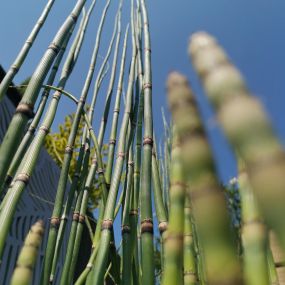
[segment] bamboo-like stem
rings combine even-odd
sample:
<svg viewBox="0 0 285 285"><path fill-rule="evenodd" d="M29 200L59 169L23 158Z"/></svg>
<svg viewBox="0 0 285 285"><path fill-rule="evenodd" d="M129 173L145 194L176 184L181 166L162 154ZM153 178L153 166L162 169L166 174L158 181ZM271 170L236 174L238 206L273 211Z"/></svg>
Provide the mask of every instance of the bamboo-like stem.
<svg viewBox="0 0 285 285"><path fill-rule="evenodd" d="M194 233L192 223L192 221L191 206L189 197L185 197L184 216L184 252L183 265L184 285L196 285L198 284L197 263L195 249L195 244Z"/></svg>
<svg viewBox="0 0 285 285"><path fill-rule="evenodd" d="M144 34L144 77L144 128L143 151L142 173L141 186L141 231L142 253L142 285L153 285L155 281L154 274L153 242L153 228L152 213L151 190L151 172L153 137L152 106L152 83L151 60L151 45L149 29L149 23L145 0L141 0L141 7L144 25L143 24Z"/></svg>
<svg viewBox="0 0 285 285"><path fill-rule="evenodd" d="M159 230L162 237L162 239L164 239L164 235L167 229L168 222L167 215L164 203L163 202L162 187L160 178L158 162L157 159L156 145L154 142L154 145L152 153L152 176L154 192L154 196L156 213L158 221Z"/></svg>
<svg viewBox="0 0 285 285"><path fill-rule="evenodd" d="M50 88L46 87L42 93L42 97L36 112L35 116L32 121L26 133L23 138L19 147L16 153L8 170L5 183L8 186L12 180L19 166L21 160L24 154L32 141L35 132L39 124L43 114L50 92ZM53 66L46 84L50 86L53 85L54 80L65 52L68 43L71 36L73 32L73 29L71 29L63 44L59 53ZM74 54L75 48L78 44L79 38L82 31L84 27L84 22L86 18L85 13L84 13L76 36L69 53ZM75 54L73 58L77 58Z"/></svg>
<svg viewBox="0 0 285 285"><path fill-rule="evenodd" d="M93 266L93 262L96 257L98 250L98 246L94 248L93 249L93 250L89 260L86 266L86 267L79 277L75 283L75 285L81 285L85 284L87 277L91 270Z"/></svg>
<svg viewBox="0 0 285 285"><path fill-rule="evenodd" d="M61 284L72 284L74 272L75 265L72 264L72 259L73 261L74 255L78 255L79 245L76 239L79 226L84 224L85 220L85 213L83 216L81 209L84 199L86 199L84 196L84 187L88 169L90 154L89 144L85 144L86 148L84 152L85 156L80 177L81 182L79 186L80 190L79 191L79 196L76 202L76 208L73 214L73 220L70 233L70 238L68 242L67 254L64 265L61 277Z"/></svg>
<svg viewBox="0 0 285 285"><path fill-rule="evenodd" d="M44 231L43 221L38 221L33 225L26 238L18 258L16 267L13 273L10 284L13 285L26 285L31 284L33 276L33 270L37 260L38 252L42 239Z"/></svg>
<svg viewBox="0 0 285 285"><path fill-rule="evenodd" d="M0 236L0 260L2 257L6 237L8 233L17 204L25 187L28 182L30 177L32 174L34 169L42 146L45 138L52 123L54 119L58 104L61 94L60 90L63 89L77 59L74 56L74 48L70 50L70 51L63 67L60 79L57 90L54 94L49 106L48 111L38 132L36 136L31 144L29 149L26 153L18 170L18 173L14 182L4 199L1 205L0 223L1 227ZM45 86L45 87L53 89L51 86ZM77 38L73 41L76 42ZM75 45L71 46L75 48Z"/></svg>
<svg viewBox="0 0 285 285"><path fill-rule="evenodd" d="M119 115L121 103L121 98L123 82L125 66L126 61L127 41L128 37L129 25L128 25L125 32L123 48L120 66L116 96L113 114L112 124L111 129L109 141L109 145L107 163L105 177L106 175L106 181L107 185L111 185L111 181L113 166L114 157L116 141L117 136L118 122Z"/></svg>
<svg viewBox="0 0 285 285"><path fill-rule="evenodd" d="M105 21L107 12L110 4L110 0L108 0L104 8L101 18L96 38L89 69L87 75L86 80L83 87L80 98L77 108L66 148L66 151L64 156L64 160L59 180L57 193L56 195L54 209L52 215L51 224L47 246L47 253L45 257L44 267L44 271L43 284L48 284L52 261L56 240L62 207L67 181L68 173L71 160L74 143L79 124L83 110L86 98L90 87L93 76L97 58L100 42L103 26Z"/></svg>
<svg viewBox="0 0 285 285"><path fill-rule="evenodd" d="M280 284L279 281L277 270L275 266L275 264L272 252L268 242L267 250L267 254L268 268L270 284L273 285L278 285Z"/></svg>
<svg viewBox="0 0 285 285"><path fill-rule="evenodd" d="M242 222L243 222L242 231L243 258L244 264L244 274L247 285L265 285L269 284L269 276L267 258L267 230L260 213L248 179L248 175L243 161L239 157L239 189L241 196L241 200Z"/></svg>
<svg viewBox="0 0 285 285"><path fill-rule="evenodd" d="M183 284L183 242L184 224L185 220L184 215L184 207L186 190L182 162L182 155L179 141L175 125L173 126L173 143L172 148L171 173L170 206L171 204L168 228L165 239L165 244L164 249L165 253L162 282L163 285L172 284Z"/></svg>
<svg viewBox="0 0 285 285"><path fill-rule="evenodd" d="M168 86L168 99L174 122L176 124L178 133L181 143L183 163L187 175L185 179L189 185L191 190L188 194L190 195L193 207L194 218L197 223L198 233L204 252L207 277L208 284L242 284L240 268L235 247L233 233L230 227L230 221L225 199L216 177L216 173L214 163L211 152L199 114L194 96L185 77L177 72L174 72L169 75L167 86ZM216 257L219 252L219 258Z"/></svg>
<svg viewBox="0 0 285 285"><path fill-rule="evenodd" d="M44 9L41 14L31 32L25 42L19 53L3 79L1 82L0 87L0 101L2 100L5 95L15 76L21 67L26 58L28 54L30 49L35 41L39 32L44 24L55 1L56 0L49 0L44 8Z"/></svg>
<svg viewBox="0 0 285 285"><path fill-rule="evenodd" d="M131 107L132 103L132 96L133 86L135 71L136 55L137 55L135 42L134 35L134 31L132 28L132 37L133 49L131 65L129 76L129 80L126 98L126 105L119 136L118 155L110 188L105 210L104 216L104 220L102 226L101 238L100 243L98 255L95 264L94 271L91 272L91 277L87 283L101 284L103 282L104 276L105 271L107 263L107 258L109 250L109 245L111 238L112 227L113 223L116 200L122 172L125 154L128 150L126 146L126 139L127 131L129 123Z"/></svg>
<svg viewBox="0 0 285 285"><path fill-rule="evenodd" d="M27 122L33 115L33 107L38 96L41 87L46 76L68 33L75 23L86 1L87 0L78 0L76 5L59 30L41 60L30 80L27 88L16 110L16 112L12 119L1 145L0 150L0 189L2 188L9 166L20 143L23 131L26 126Z"/></svg>
<svg viewBox="0 0 285 285"><path fill-rule="evenodd" d="M258 100L251 96L240 73L230 62L226 54L218 44L214 38L205 33L196 33L192 38L190 45L190 51L194 66L201 78L207 94L218 114L219 121L232 146L237 150L239 154L244 160L248 170L250 182L252 186L262 214L268 226L274 230L281 241L283 249L285 249L285 220L279 218L285 215L285 209L283 201L285 200L285 178L284 174L285 168L285 153L272 128L269 120L262 106Z"/></svg>
<svg viewBox="0 0 285 285"><path fill-rule="evenodd" d="M131 238L130 233L131 231L129 215L131 199L133 188L133 176L134 172L133 151L133 146L132 142L129 149L128 158L128 164L127 177L125 195L124 201L124 205L122 217L122 228L121 226L122 237L122 285L130 285L132 278L132 257Z"/></svg>

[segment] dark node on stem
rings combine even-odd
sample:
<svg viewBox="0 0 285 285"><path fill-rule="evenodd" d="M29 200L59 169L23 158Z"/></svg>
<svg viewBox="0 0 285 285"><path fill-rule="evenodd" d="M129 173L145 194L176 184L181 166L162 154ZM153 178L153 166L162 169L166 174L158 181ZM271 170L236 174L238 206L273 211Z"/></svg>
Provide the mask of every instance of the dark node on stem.
<svg viewBox="0 0 285 285"><path fill-rule="evenodd" d="M65 149L65 153L68 154L72 154L73 150L73 147L68 145L67 145Z"/></svg>
<svg viewBox="0 0 285 285"><path fill-rule="evenodd" d="M64 215L61 217L61 221L67 221L68 219L69 218L65 215Z"/></svg>
<svg viewBox="0 0 285 285"><path fill-rule="evenodd" d="M253 162L249 161L247 165L248 165L248 171L254 175L254 173L256 173L263 169L264 167L268 168L268 167L276 165L280 163L281 164L283 164L285 159L285 154L282 152L278 152L276 151L275 153L270 155L266 157L262 157L262 159L257 159Z"/></svg>
<svg viewBox="0 0 285 285"><path fill-rule="evenodd" d="M52 50L56 53L54 54L58 54L58 53L60 49L60 47L54 43L51 43L49 47L47 48Z"/></svg>
<svg viewBox="0 0 285 285"><path fill-rule="evenodd" d="M98 168L97 172L99 175L103 175L104 174L104 170L102 168Z"/></svg>
<svg viewBox="0 0 285 285"><path fill-rule="evenodd" d="M82 98L82 96L79 100L80 103L85 104L85 98Z"/></svg>
<svg viewBox="0 0 285 285"><path fill-rule="evenodd" d="M74 212L73 215L73 221L79 221L79 216L80 216L79 212Z"/></svg>
<svg viewBox="0 0 285 285"><path fill-rule="evenodd" d="M22 182L27 185L29 181L30 177L28 174L24 173L20 173L20 175L19 173L15 180L15 182L19 181Z"/></svg>
<svg viewBox="0 0 285 285"><path fill-rule="evenodd" d="M93 265L92 263L88 263L86 267L86 268L90 269L94 266Z"/></svg>
<svg viewBox="0 0 285 285"><path fill-rule="evenodd" d="M16 267L19 268L23 268L27 269L31 271L33 271L33 266L29 264L17 264Z"/></svg>
<svg viewBox="0 0 285 285"><path fill-rule="evenodd" d="M131 231L131 230L130 226L126 225L123 225L122 228L122 235L126 233L130 233Z"/></svg>
<svg viewBox="0 0 285 285"><path fill-rule="evenodd" d="M13 177L11 175L7 175L6 178L5 183L7 186L10 185L11 181L12 183Z"/></svg>
<svg viewBox="0 0 285 285"><path fill-rule="evenodd" d="M79 217L79 223L81 223L81 224L85 223L85 215L80 214Z"/></svg>
<svg viewBox="0 0 285 285"><path fill-rule="evenodd" d="M176 234L172 233L168 233L165 239L166 240L173 240L178 241L183 243L184 238L184 234L178 234L178 233Z"/></svg>
<svg viewBox="0 0 285 285"><path fill-rule="evenodd" d="M115 245L113 240L111 240L109 244L111 248L115 248Z"/></svg>
<svg viewBox="0 0 285 285"><path fill-rule="evenodd" d="M115 145L116 143L116 139L112 139L109 141L109 145L113 145L111 144Z"/></svg>
<svg viewBox="0 0 285 285"><path fill-rule="evenodd" d="M74 172L74 178L79 179L80 175L77 171L75 174Z"/></svg>
<svg viewBox="0 0 285 285"><path fill-rule="evenodd" d="M45 126L42 126L38 129L41 130L47 134L49 133L49 128Z"/></svg>
<svg viewBox="0 0 285 285"><path fill-rule="evenodd" d="M75 23L77 20L78 16L73 13L71 13L70 16L73 20Z"/></svg>
<svg viewBox="0 0 285 285"><path fill-rule="evenodd" d="M118 154L118 158L124 158L125 157L125 153L123 152L119 152Z"/></svg>
<svg viewBox="0 0 285 285"><path fill-rule="evenodd" d="M170 186L172 187L173 186L178 186L183 188L187 188L187 185L184 183L180 181L175 181L173 182L172 182ZM187 206L183 207L186 208L187 208ZM188 208L190 208L189 206Z"/></svg>
<svg viewBox="0 0 285 285"><path fill-rule="evenodd" d="M95 165L97 164L97 160L95 156L92 160L92 164Z"/></svg>
<svg viewBox="0 0 285 285"><path fill-rule="evenodd" d="M159 230L161 235L167 230L168 224L166 221L162 221L164 222L160 222L158 228L159 226Z"/></svg>
<svg viewBox="0 0 285 285"><path fill-rule="evenodd" d="M51 227L56 228L58 228L60 223L60 221L59 217L51 217L50 221Z"/></svg>
<svg viewBox="0 0 285 285"><path fill-rule="evenodd" d="M243 226L256 225L264 226L264 222L259 218L254 218L256 219L252 219L244 222L243 225Z"/></svg>
<svg viewBox="0 0 285 285"><path fill-rule="evenodd" d="M152 219L146 219L142 221L141 224L141 234L145 233L149 233L153 234L153 223Z"/></svg>
<svg viewBox="0 0 285 285"><path fill-rule="evenodd" d="M103 230L107 230L112 231L113 227L113 221L111 219L107 219L103 221L101 229Z"/></svg>
<svg viewBox="0 0 285 285"><path fill-rule="evenodd" d="M196 276L195 272L189 271L184 271L184 276L190 275L195 276Z"/></svg>
<svg viewBox="0 0 285 285"><path fill-rule="evenodd" d="M110 183L105 183L106 185L107 190L109 190L111 185Z"/></svg>
<svg viewBox="0 0 285 285"><path fill-rule="evenodd" d="M153 145L153 139L150 137L145 137L143 140L143 146L146 145L154 146Z"/></svg>
<svg viewBox="0 0 285 285"><path fill-rule="evenodd" d="M138 214L138 210L134 209L131 209L129 213L130 216L137 216Z"/></svg>
<svg viewBox="0 0 285 285"><path fill-rule="evenodd" d="M20 113L26 116L27 116L28 119L30 119L34 117L33 106L32 104L23 103L19 103L19 104L16 109L16 113Z"/></svg>
<svg viewBox="0 0 285 285"><path fill-rule="evenodd" d="M11 68L15 73L17 73L19 69L20 68L16 65L12 65Z"/></svg>
<svg viewBox="0 0 285 285"><path fill-rule="evenodd" d="M32 135L34 135L36 128L35 127L31 125L28 130L28 132Z"/></svg>
<svg viewBox="0 0 285 285"><path fill-rule="evenodd" d="M214 187L206 187L208 188L203 188L197 189L194 191L190 191L190 194L192 201L202 198L205 196L213 195L217 195L221 194L220 190Z"/></svg>
<svg viewBox="0 0 285 285"><path fill-rule="evenodd" d="M144 50L151 53L151 49L149 48L145 48Z"/></svg>
<svg viewBox="0 0 285 285"><path fill-rule="evenodd" d="M134 161L129 161L128 164L131 168L132 167L134 166Z"/></svg>
<svg viewBox="0 0 285 285"><path fill-rule="evenodd" d="M152 89L152 84L150 83L145 83L143 87L144 91L146 89Z"/></svg>

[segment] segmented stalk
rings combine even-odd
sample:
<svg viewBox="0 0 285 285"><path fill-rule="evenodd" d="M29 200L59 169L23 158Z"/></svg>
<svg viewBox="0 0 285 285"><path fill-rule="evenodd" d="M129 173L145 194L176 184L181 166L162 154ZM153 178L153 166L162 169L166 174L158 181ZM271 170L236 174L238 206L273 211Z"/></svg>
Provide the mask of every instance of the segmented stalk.
<svg viewBox="0 0 285 285"><path fill-rule="evenodd" d="M135 71L136 53L137 55L134 39L134 31L132 28L133 36L133 49L131 66L130 70L128 88L126 98L126 105L119 136L118 155L111 184L107 201L105 209L104 218L102 225L102 229L98 255L95 262L94 271L91 272L91 277L87 283L91 284L93 283L97 284L101 284L104 279L104 275L107 263L107 258L109 250L109 245L111 238L111 234L113 225L114 213L117 195L121 177L122 173L125 154L128 150L126 147L126 138L129 121L132 102L132 94Z"/></svg>
<svg viewBox="0 0 285 285"><path fill-rule="evenodd" d="M192 217L190 200L188 196L185 197L184 216L184 240L183 238L184 243L183 250L184 254L183 263L183 267L184 285L195 285L199 284L198 282L197 263L195 247L196 247L195 244L194 232L192 222Z"/></svg>
<svg viewBox="0 0 285 285"><path fill-rule="evenodd" d="M44 268L44 280L43 284L48 284L48 283L54 251L60 218L63 201L64 196L67 183L68 173L71 160L72 156L73 148L79 124L83 110L85 102L91 83L93 76L97 58L103 26L105 21L107 12L110 4L110 0L108 0L104 8L96 37L95 46L93 51L89 69L87 75L82 91L73 122L67 144L60 176L58 186L53 213L52 212L51 224L47 246L47 253L45 257Z"/></svg>
<svg viewBox="0 0 285 285"><path fill-rule="evenodd" d="M151 173L153 137L152 106L152 83L151 60L151 45L149 29L149 23L145 0L141 0L141 7L143 19L144 41L144 83L143 87L144 91L144 128L143 151L142 171L141 188L141 231L142 253L142 285L153 285L155 281L154 275L153 228L152 212L151 189Z"/></svg>
<svg viewBox="0 0 285 285"><path fill-rule="evenodd" d="M28 120L33 117L33 108L44 80L66 37L70 30L76 22L83 7L86 1L87 0L78 0L76 5L71 13L67 18L57 33L52 42L43 56L40 62L32 76L23 97L17 107L16 112L12 119L1 145L0 150L0 190L2 187L10 164L21 141L22 135Z"/></svg>
<svg viewBox="0 0 285 285"><path fill-rule="evenodd" d="M165 252L164 260L162 284L164 285L171 284L183 284L183 244L184 224L185 220L184 215L184 209L186 189L184 179L184 172L182 164L182 156L179 139L178 140L177 132L174 124L173 131L173 143L172 148L171 173L170 206L171 204L168 228L165 237L164 254ZM190 258L189 252L187 253Z"/></svg>
<svg viewBox="0 0 285 285"><path fill-rule="evenodd" d="M43 221L37 221L31 228L25 240L17 261L17 264L12 276L10 284L13 285L27 285L31 284L33 276L33 270L36 263L37 258L39 249L42 239L44 231Z"/></svg>
<svg viewBox="0 0 285 285"><path fill-rule="evenodd" d="M283 201L285 200L285 178L284 174L285 168L285 153L273 130L270 122L262 106L258 100L251 96L243 79L240 73L229 60L226 54L213 37L205 33L198 33L192 36L190 44L190 50L194 66L200 77L210 100L218 114L219 121L230 143L244 160L248 170L249 178L262 214L268 226L276 232L282 244L283 250L285 249L285 220L279 218L285 215L285 209Z"/></svg>
<svg viewBox="0 0 285 285"><path fill-rule="evenodd" d="M189 185L189 194L192 202L194 218L197 224L198 233L198 237L201 241L204 252L207 280L208 284L242 284L240 268L235 247L233 233L230 227L230 221L225 199L216 176L214 162L204 129L198 111L196 101L185 77L177 72L173 72L169 76L167 84L169 105L173 116L174 124L176 124L179 137L181 141L182 156L185 173L187 173L186 180Z"/></svg>
<svg viewBox="0 0 285 285"><path fill-rule="evenodd" d="M28 37L12 65L10 67L0 84L0 102L6 94L6 92L11 84L15 76L21 67L26 58L28 54L30 49L35 41L39 32L44 24L55 1L56 0L49 0Z"/></svg>

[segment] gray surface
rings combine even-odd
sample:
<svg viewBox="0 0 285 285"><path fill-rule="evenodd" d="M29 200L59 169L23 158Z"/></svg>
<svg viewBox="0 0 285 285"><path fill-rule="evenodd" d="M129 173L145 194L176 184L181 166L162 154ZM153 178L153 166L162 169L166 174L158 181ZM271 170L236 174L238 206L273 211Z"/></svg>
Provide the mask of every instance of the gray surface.
<svg viewBox="0 0 285 285"><path fill-rule="evenodd" d="M8 284L12 273L15 267L16 259L25 237L33 223L40 219L44 220L45 224L45 233L37 263L35 270L33 284L39 284L39 280L43 258L43 250L46 245L48 231L49 219L52 212L58 178L60 173L59 169L44 149L42 149L34 172L29 183L22 196L15 215L13 224L8 237L2 263L0 269L0 284L2 285ZM14 107L8 98L5 98L0 104L0 142L1 142L12 116L14 112ZM55 282L54 284L58 284L58 273L63 262L66 249L66 238L61 251Z"/></svg>

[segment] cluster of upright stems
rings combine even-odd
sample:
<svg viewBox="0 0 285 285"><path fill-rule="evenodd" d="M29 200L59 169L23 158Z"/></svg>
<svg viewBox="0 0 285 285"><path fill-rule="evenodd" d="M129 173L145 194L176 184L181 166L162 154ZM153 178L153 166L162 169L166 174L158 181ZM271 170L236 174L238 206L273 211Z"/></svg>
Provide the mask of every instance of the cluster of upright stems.
<svg viewBox="0 0 285 285"><path fill-rule="evenodd" d="M145 0L130 1L130 22L126 27L122 27L123 0L115 1L107 0L102 12L86 77L82 78L83 86L79 99L65 90L80 53L91 16L97 1L91 1L86 11L86 0L79 0L58 31L33 73L0 147L0 264L16 209L36 166L42 146L58 111L58 107L62 94L74 102L76 109L64 155L52 215L44 224L49 237L44 247L44 258L41 275L41 285L55 284L55 276L59 276L56 284L74 284L101 285L107 280L113 284L134 285L174 284L255 285L279 284L268 239L268 231L274 231L285 250L285 221L281 218L285 213L285 153L272 130L270 123L258 100L251 96L239 71L235 68L214 38L205 33L198 33L192 36L189 47L191 58L220 123L236 154L239 168L238 182L241 199L242 227L238 233L234 230L224 189L218 179L212 152L194 94L185 76L173 71L167 81L168 99L173 121L170 128L164 119L164 150L156 144L153 127L152 102L152 75L151 44L148 15ZM25 240L11 281L12 285L31 284L35 264L43 233L43 222L39 221L32 227ZM50 0L46 6L22 49L0 85L0 101L3 98L17 72L20 68L55 2ZM95 79L101 40L110 5L118 5L117 12L113 22L114 27L106 53ZM87 216L89 197L95 179L99 182L101 194L95 232L91 228ZM80 246L85 240L83 230L87 225L93 245L85 269L76 280L75 275ZM154 254L154 234L160 235L160 271L155 271ZM73 178L69 185L68 180L73 150L79 152ZM57 267L64 237L69 237L63 267ZM85 125L79 150L73 149L82 118ZM94 113L98 96L105 96L105 105L101 106L102 118L98 118ZM121 219L121 245L116 244L114 225L116 219ZM108 139L108 153L104 160L101 147ZM99 119L101 124L97 134L93 129L92 124ZM107 91L101 91L102 82L108 78L110 72ZM130 63L127 60L129 42L131 52ZM125 101L121 102L124 86L126 86ZM55 81L58 70L62 70L58 82ZM95 148L95 155L91 157L90 148ZM113 60L109 69L108 62L113 53ZM87 113L85 102L91 102ZM111 129L106 139L107 126ZM90 87L94 79L93 93Z"/></svg>

